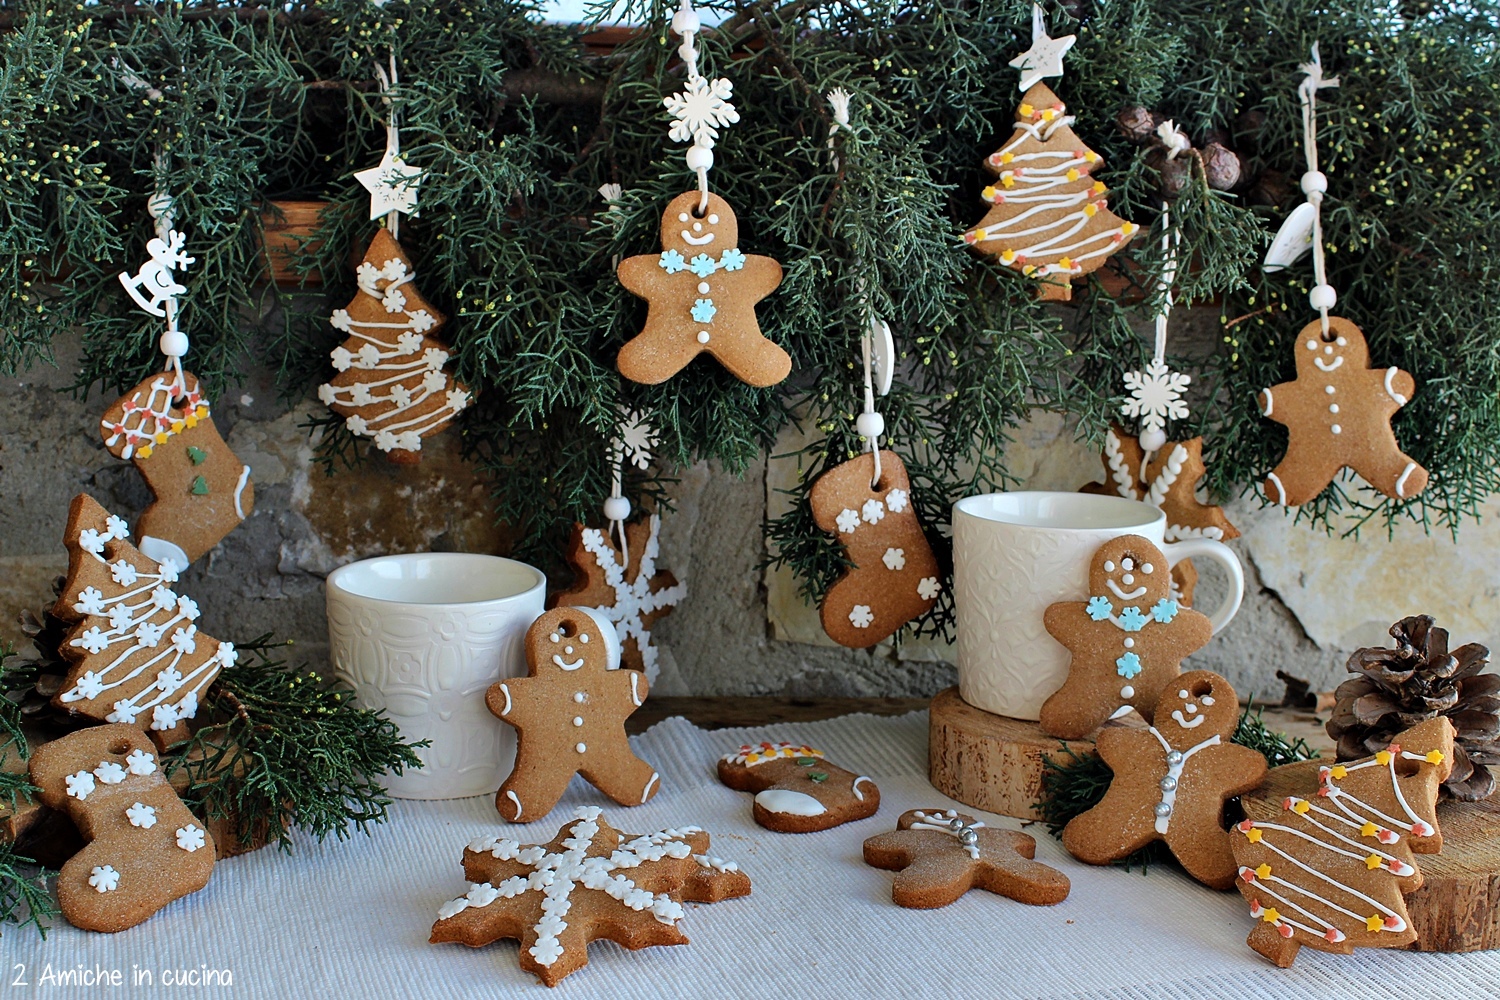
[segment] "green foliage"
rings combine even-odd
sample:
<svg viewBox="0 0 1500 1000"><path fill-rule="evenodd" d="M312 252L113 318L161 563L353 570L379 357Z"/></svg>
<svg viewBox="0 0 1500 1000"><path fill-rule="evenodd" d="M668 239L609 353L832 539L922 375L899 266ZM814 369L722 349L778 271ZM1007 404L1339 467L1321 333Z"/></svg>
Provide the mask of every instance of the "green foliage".
<svg viewBox="0 0 1500 1000"><path fill-rule="evenodd" d="M742 120L719 141L712 184L737 210L745 250L779 258L786 280L759 310L763 329L794 356L795 376L774 389L750 389L705 359L662 386L622 384L612 360L645 311L612 277L615 257L656 252L661 206L693 183L667 136L660 98L682 86L669 0L629 0L624 17L646 27L608 55L591 55L577 29L545 23L526 0L213 2L60 4L0 2L0 285L0 363L12 371L48 357L52 335L72 325L87 332L77 386L126 386L154 365L159 324L131 308L112 274L144 259L147 196L164 182L195 257L182 318L193 339L192 366L217 393L254 351L276 363L289 397L324 379L333 332L322 295L270 286L257 244L267 198L328 198L333 206L296 263L321 274L336 305L353 295L349 260L371 233L352 173L379 159L387 114L374 74L395 46L404 155L427 171L420 216L401 225L423 294L446 313L460 377L480 391L460 425L466 450L492 474L496 516L514 528L520 555L553 564L571 522L595 517L608 490L606 439L620 405L644 408L661 432L665 464L711 459L735 474L751 467L795 418L823 438L799 457L803 479L791 512L767 528L776 553L817 597L841 569L840 550L811 523L804 496L818 472L858 451L858 339L871 310L892 325L903 356L895 390L880 405L940 562L950 561L940 524L955 497L1012 483L1004 454L1012 431L1034 406L1077 414L1082 436L1098 438L1120 402L1120 375L1148 356L1140 330L1158 299L1161 190L1157 173L1113 125L1116 113L1139 104L1178 122L1199 145L1216 138L1244 155L1248 181L1232 195L1210 190L1196 162L1171 214L1191 266L1179 269L1178 301L1222 301L1226 336L1211 357L1184 362L1205 394L1183 431L1207 434L1210 486L1224 495L1255 488L1284 448L1284 429L1258 415L1255 391L1292 376L1291 338L1307 319L1308 262L1269 278L1256 265L1267 234L1300 199L1299 64L1315 39L1340 87L1321 102L1330 274L1345 313L1367 331L1375 363L1412 370L1420 391L1396 419L1397 436L1434 477L1420 499L1370 504L1336 486L1297 514L1323 524L1343 509L1379 523L1405 516L1451 528L1500 485L1500 202L1491 167L1500 152L1497 2L1285 1L1227 7L1202 0L1118 0L1046 5L1052 32L1079 35L1057 89L1078 119L1074 130L1101 155L1115 213L1150 230L1107 266L1131 291L1117 299L1094 279L1067 311L1038 304L1028 281L959 246L958 234L981 215L982 158L1007 138L1018 96L1007 61L1030 41L1027 0L845 3L829 0L712 4L730 17L700 41L705 72L730 76ZM852 125L830 145L826 92L837 85L854 92ZM334 467L360 446L325 422L320 454ZM918 628L942 632L952 616L946 599ZM631 494L660 498L661 480L631 481ZM625 191L607 211L596 190L609 181Z"/></svg>
<svg viewBox="0 0 1500 1000"><path fill-rule="evenodd" d="M1066 759L1043 754L1042 795L1034 807L1053 835L1058 837L1069 821L1092 808L1102 800L1113 779L1113 770L1096 754L1080 755L1063 743L1061 749ZM1254 708L1253 701L1243 710L1231 741L1257 751L1265 757L1269 768L1319 756L1302 738L1292 739L1267 727L1262 718L1263 709ZM1118 862L1128 870L1138 865L1144 873L1151 864L1169 860L1172 854L1163 842L1153 842Z"/></svg>
<svg viewBox="0 0 1500 1000"><path fill-rule="evenodd" d="M17 854L11 844L0 844L0 924L33 925L44 938L50 920L58 914L45 881L53 874L40 866L30 858Z"/></svg>
<svg viewBox="0 0 1500 1000"><path fill-rule="evenodd" d="M414 748L427 745L403 743L396 725L377 712L354 707L347 690L325 684L318 675L298 673L272 657L275 645L266 636L237 647L242 659L233 669L223 671L205 696L202 708L212 721L163 758L169 776L182 770L189 781L183 800L205 819L230 819L242 845L261 839L277 842L284 851L290 848L292 828L300 828L321 840L331 833L345 840L351 824L368 834L367 825L384 821L391 801L378 781L382 775L421 765Z"/></svg>
<svg viewBox="0 0 1500 1000"><path fill-rule="evenodd" d="M0 806L13 811L19 807L23 798L29 801L36 790L29 782L25 767L17 771L6 765L13 764L12 757L24 763L29 757L29 743L21 727L22 718L18 701L7 696L16 676L24 671L10 668L8 662L14 658L14 651L7 642L0 641Z"/></svg>

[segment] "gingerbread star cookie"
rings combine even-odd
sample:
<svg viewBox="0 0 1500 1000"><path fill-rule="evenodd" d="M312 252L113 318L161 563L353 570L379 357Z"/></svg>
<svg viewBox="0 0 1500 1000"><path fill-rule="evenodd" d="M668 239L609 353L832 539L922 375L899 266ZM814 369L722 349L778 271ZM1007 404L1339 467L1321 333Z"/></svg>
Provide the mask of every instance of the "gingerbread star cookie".
<svg viewBox="0 0 1500 1000"><path fill-rule="evenodd" d="M612 625L598 613L587 608L565 607L546 612L533 623L524 637L529 676L496 682L487 691L486 704L492 713L518 730L515 767L496 794L496 808L508 821L517 822L537 820L554 808L576 772L621 805L639 805L649 800L660 788L658 771L631 751L623 723L647 698L648 682L640 672L620 669L619 642Z"/></svg>
<svg viewBox="0 0 1500 1000"><path fill-rule="evenodd" d="M1225 679L1206 670L1182 674L1158 704L1156 724L1145 730L1109 727L1100 733L1096 750L1115 775L1101 803L1070 821L1063 831L1063 846L1078 859L1097 866L1122 859L1154 841L1164 841L1187 872L1202 883L1218 889L1229 889L1237 874L1229 836L1222 824L1225 801L1260 786L1267 769L1265 758L1256 751L1230 742L1241 715L1236 693Z"/></svg>
<svg viewBox="0 0 1500 1000"><path fill-rule="evenodd" d="M479 948L501 939L518 940L520 966L550 987L588 963L587 944L595 939L611 940L633 951L653 945L688 944L678 925L685 913L682 902L709 903L750 895L750 880L735 863L706 854L711 838L700 828L691 825L642 836L624 835L609 825L598 808L586 808L546 845L527 845L499 837L481 837L470 843L462 856L469 891L441 907L431 933L431 943L456 942Z"/></svg>
<svg viewBox="0 0 1500 1000"><path fill-rule="evenodd" d="M1079 492L1102 495L1114 495L1148 503L1163 511L1167 520L1163 539L1168 542L1200 537L1223 541L1238 537L1239 533L1218 505L1200 503L1196 495L1197 484L1206 472L1202 457L1203 438L1199 437L1179 442L1169 442L1148 458L1137 437L1127 434L1120 426L1112 426L1106 436L1102 457L1106 479L1104 483L1088 483ZM1184 559L1172 567L1173 597L1185 606L1192 606L1197 575L1191 560Z"/></svg>
<svg viewBox="0 0 1500 1000"><path fill-rule="evenodd" d="M782 381L790 372L791 360L787 352L761 334L754 306L778 287L783 273L780 264L770 257L745 254L738 249L738 222L727 201L709 193L705 210L699 213L700 193L692 190L670 201L662 217L660 255L637 255L621 262L616 273L623 287L649 303L646 324L639 334L622 347L617 362L622 376L641 384L657 384L671 378L700 353L709 353L736 377L750 385L763 388Z"/></svg>
<svg viewBox="0 0 1500 1000"><path fill-rule="evenodd" d="M820 475L810 492L809 503L818 527L836 536L853 565L829 588L819 611L825 632L838 643L855 649L872 647L933 607L941 590L940 570L911 503L909 477L897 454L882 450L879 481L874 481L874 458L867 452Z"/></svg>
<svg viewBox="0 0 1500 1000"><path fill-rule="evenodd" d="M56 879L59 907L69 922L81 929L113 933L135 926L175 900L204 888L213 872L216 852L213 838L186 807L166 779L149 739L135 726L116 724L81 729L39 747L30 760L30 780L40 791L40 802L71 819L87 845L64 864Z"/></svg>
<svg viewBox="0 0 1500 1000"><path fill-rule="evenodd" d="M577 524L566 558L576 575L572 588L552 594L548 604L553 607L567 605L592 608L611 621L621 641L621 665L645 673L647 680L655 682L658 672L658 652L652 642L650 628L686 596L686 589L669 570L658 570L660 516L652 514L648 519L624 526L630 560L625 561L608 531Z"/></svg>
<svg viewBox="0 0 1500 1000"><path fill-rule="evenodd" d="M743 746L720 759L716 768L721 782L734 790L755 793L752 816L760 826L778 832L793 833L817 832L873 815L878 811L881 794L871 778L828 764L822 751L804 745L784 742L763 742Z"/></svg>
<svg viewBox="0 0 1500 1000"><path fill-rule="evenodd" d="M211 549L252 512L255 501L249 466L239 460L220 436L211 416L210 404L194 374L183 372L180 384L174 374L164 373L150 377L118 399L103 415L100 431L107 449L118 458L133 461L156 498L141 514L137 527L142 553L160 563L171 561L183 570Z"/></svg>
<svg viewBox="0 0 1500 1000"><path fill-rule="evenodd" d="M1042 730L1063 739L1078 739L1094 731L1122 707L1130 706L1150 722L1160 693L1179 675L1182 659L1207 643L1213 634L1210 619L1170 598L1170 575L1166 558L1147 538L1128 534L1106 542L1094 554L1090 574L1089 601L1053 603L1044 614L1045 628L1072 653L1069 674L1062 687L1044 702L1039 716Z"/></svg>
<svg viewBox="0 0 1500 1000"><path fill-rule="evenodd" d="M980 888L1033 906L1059 904L1069 894L1070 882L1064 874L1034 860L1036 843L1033 837L1019 832L991 828L973 817L950 810L912 810L900 815L897 832L875 835L864 842L863 855L867 865L897 872L892 889L893 902L908 908L939 908L954 902L972 888Z"/></svg>
<svg viewBox="0 0 1500 1000"><path fill-rule="evenodd" d="M1428 471L1401 451L1390 424L1392 416L1411 399L1415 384L1412 375L1396 367L1371 369L1367 344L1361 329L1346 319L1330 316L1327 336L1323 334L1320 320L1308 324L1298 336L1295 351L1297 379L1262 391L1259 401L1264 415L1288 427L1289 440L1285 457L1267 477L1264 487L1268 499L1287 506L1298 506L1318 496L1344 467L1352 469L1384 495L1403 501L1419 494L1428 482Z"/></svg>
<svg viewBox="0 0 1500 1000"><path fill-rule="evenodd" d="M1439 788L1453 768L1455 730L1441 715L1400 733L1388 748L1364 759L1317 767L1316 787L1312 787L1311 763L1286 765L1271 772L1266 785L1289 788L1290 795L1242 800L1248 817L1231 832L1233 855L1238 865L1239 888L1257 922L1246 943L1280 967L1290 967L1301 947L1348 955L1355 947L1405 948L1418 939L1403 899L1424 884L1413 855L1440 852L1443 843L1435 814Z"/></svg>

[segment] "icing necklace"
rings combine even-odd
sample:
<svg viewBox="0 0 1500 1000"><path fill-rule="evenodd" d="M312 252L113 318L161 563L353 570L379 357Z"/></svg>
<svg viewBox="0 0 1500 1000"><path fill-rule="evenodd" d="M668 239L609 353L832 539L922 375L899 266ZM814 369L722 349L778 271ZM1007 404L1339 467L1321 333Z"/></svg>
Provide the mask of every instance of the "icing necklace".
<svg viewBox="0 0 1500 1000"><path fill-rule="evenodd" d="M979 859L978 837L977 830L986 826L981 820L966 824L952 809L930 814L920 811L914 811L915 821L910 824L909 829L938 831L954 837L974 861Z"/></svg>

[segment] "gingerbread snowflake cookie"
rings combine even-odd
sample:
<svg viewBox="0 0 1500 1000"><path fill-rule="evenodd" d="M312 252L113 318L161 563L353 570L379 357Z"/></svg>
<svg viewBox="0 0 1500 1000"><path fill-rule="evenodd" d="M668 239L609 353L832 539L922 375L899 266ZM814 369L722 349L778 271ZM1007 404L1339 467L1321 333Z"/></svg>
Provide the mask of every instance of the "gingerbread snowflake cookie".
<svg viewBox="0 0 1500 1000"><path fill-rule="evenodd" d="M255 499L249 466L239 460L224 441L212 420L210 403L193 374L183 372L180 383L174 373L161 373L145 380L117 400L102 416L101 431L105 446L114 456L134 462L156 499L142 512L137 527L141 552L160 563L172 562L182 570L210 550L252 512Z"/></svg>
<svg viewBox="0 0 1500 1000"><path fill-rule="evenodd" d="M1414 863L1414 853L1438 853L1443 845L1435 814L1439 788L1453 767L1454 729L1446 718L1440 716L1402 732L1388 748L1361 760L1317 767L1316 786L1294 789L1283 798L1244 799L1247 816L1231 833L1234 860L1238 863L1239 886L1257 922L1246 943L1280 967L1290 967L1301 947L1348 955L1355 947L1406 948L1418 939L1403 898L1423 886L1423 876ZM1272 771L1267 785L1281 786L1311 776L1309 764L1292 764Z"/></svg>
<svg viewBox="0 0 1500 1000"><path fill-rule="evenodd" d="M87 845L64 864L56 880L59 908L70 923L85 930L116 932L139 924L171 902L205 887L215 863L215 842L184 804L166 779L149 740L134 726L115 724L83 729L38 747L30 761L30 780L39 790L42 803L70 818Z"/></svg>
<svg viewBox="0 0 1500 1000"><path fill-rule="evenodd" d="M864 842L863 855L867 865L897 872L891 893L896 904L910 908L936 908L949 905L974 887L1032 905L1050 905L1063 901L1071 890L1066 875L1034 860L1036 841L1024 833L992 828L970 816L950 810L912 810L900 815L897 831L873 836Z"/></svg>
<svg viewBox="0 0 1500 1000"><path fill-rule="evenodd" d="M1081 487L1080 492L1101 495L1114 495L1148 503L1164 512L1166 519L1164 541L1171 542L1200 537L1223 541L1238 537L1239 533L1219 506L1200 502L1196 495L1197 484L1206 472L1202 456L1203 439L1199 437L1177 442L1169 442L1148 457L1137 436L1128 435L1120 426L1114 426L1107 432L1102 457L1106 479L1104 483L1091 483ZM1172 566L1173 597L1186 607L1193 604L1197 573L1191 560L1185 559Z"/></svg>
<svg viewBox="0 0 1500 1000"><path fill-rule="evenodd" d="M571 588L552 594L549 605L589 607L611 621L621 642L621 665L645 673L647 680L655 682L658 672L658 652L652 642L650 629L686 597L687 589L669 570L658 570L660 516L652 514L647 520L626 524L625 532L629 558L627 562L607 531L576 524L567 559L577 578Z"/></svg>
<svg viewBox="0 0 1500 1000"><path fill-rule="evenodd" d="M623 287L649 303L645 326L618 354L620 374L637 383L656 384L671 378L700 353L709 353L736 377L750 385L763 388L781 382L790 372L792 362L787 352L761 334L754 306L778 287L783 272L779 263L770 257L744 254L738 247L737 220L727 201L708 193L706 210L699 212L701 193L693 191L677 196L664 211L661 228L661 254L630 257L619 264L617 275Z"/></svg>
<svg viewBox="0 0 1500 1000"><path fill-rule="evenodd" d="M811 488L809 502L817 525L837 537L852 565L827 592L819 609L824 630L835 641L852 648L868 648L886 639L908 622L932 609L941 591L941 573L911 503L909 477L895 452L881 451L879 481L875 480L874 458L867 452L824 473Z"/></svg>
<svg viewBox="0 0 1500 1000"><path fill-rule="evenodd" d="M1367 343L1361 329L1345 318L1329 317L1326 337L1319 320L1308 324L1296 338L1296 380L1261 391L1260 402L1264 416L1288 426L1288 448L1281 462L1268 474L1264 487L1268 499L1287 506L1297 506L1316 498L1343 468L1351 468L1382 494L1398 500L1413 498L1425 488L1429 473L1400 449L1390 424L1392 416L1411 399L1415 385L1412 375L1396 367L1371 369Z"/></svg>
<svg viewBox="0 0 1500 1000"><path fill-rule="evenodd" d="M173 561L157 562L129 544L129 530L123 519L112 515L85 493L73 499L64 536L69 552L69 572L52 613L71 625L60 651L73 665L53 701L55 707L106 722L131 724L150 730L158 745L166 747L188 736L188 721L196 716L202 696L221 670L235 665L238 655L232 643L217 640L198 631L199 607L192 597L177 592L178 568Z"/></svg>
<svg viewBox="0 0 1500 1000"><path fill-rule="evenodd" d="M801 744L764 742L744 746L720 759L716 768L721 782L735 790L754 793L753 816L758 825L780 833L803 833L820 831L874 815L879 810L880 792L871 778L829 764L821 751Z"/></svg>
<svg viewBox="0 0 1500 1000"><path fill-rule="evenodd" d="M498 837L481 837L469 844L462 858L469 891L441 907L431 933L431 943L456 942L478 948L505 938L520 942L520 966L550 987L586 964L588 942L606 938L629 949L689 943L678 925L685 913L683 902L708 903L750 895L750 880L735 863L707 854L711 837L699 827L689 826L641 836L624 835L610 826L598 808L587 808L546 845L528 845Z"/></svg>
<svg viewBox="0 0 1500 1000"><path fill-rule="evenodd" d="M1147 538L1129 534L1108 541L1095 552L1090 571L1089 601L1051 604L1043 619L1048 632L1072 653L1066 682L1041 707L1040 724L1045 733L1065 739L1081 738L1094 731L1122 707L1130 706L1150 722L1160 693L1179 675L1182 659L1208 642L1213 632L1208 617L1184 607L1170 597L1170 570L1165 556Z"/></svg>
<svg viewBox="0 0 1500 1000"><path fill-rule="evenodd" d="M647 698L649 683L640 672L620 669L619 643L612 625L594 610L566 606L545 613L532 624L525 637L529 676L496 682L487 691L486 703L492 713L517 729L517 749L514 769L496 794L496 806L501 815L513 822L531 821L546 815L561 797L576 772L621 805L640 805L659 791L659 775L653 766L637 757L630 747L623 723Z"/></svg>
<svg viewBox="0 0 1500 1000"><path fill-rule="evenodd" d="M1109 727L1099 734L1096 750L1115 775L1101 803L1070 821L1063 831L1063 847L1084 862L1103 865L1126 857L1153 841L1164 841L1188 873L1211 888L1227 889L1234 883L1236 868L1229 835L1222 825L1225 801L1260 786L1267 769L1265 758L1255 750L1229 742L1239 722L1240 711L1236 693L1225 679L1208 671L1193 671L1176 678L1174 692L1163 696L1158 705L1156 724L1145 730Z"/></svg>

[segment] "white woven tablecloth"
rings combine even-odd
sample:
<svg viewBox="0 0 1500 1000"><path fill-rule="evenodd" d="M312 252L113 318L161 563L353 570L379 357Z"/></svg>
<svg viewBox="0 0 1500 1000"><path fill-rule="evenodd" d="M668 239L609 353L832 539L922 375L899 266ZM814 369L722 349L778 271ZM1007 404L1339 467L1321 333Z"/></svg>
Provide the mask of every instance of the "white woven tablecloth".
<svg viewBox="0 0 1500 1000"><path fill-rule="evenodd" d="M616 826L633 833L692 823L710 830L713 853L740 863L754 881L752 897L689 908L683 926L692 944L629 952L607 941L590 945L588 965L562 982L556 996L625 998L702 997L768 1000L773 997L1028 998L1342 998L1353 1000L1490 997L1500 988L1500 952L1448 955L1366 950L1346 958L1304 950L1293 970L1276 970L1244 945L1251 921L1239 894L1210 892L1165 867L1144 875L1075 863L1037 824L1038 858L1064 870L1072 880L1071 896L1056 907L1030 907L977 890L941 911L907 911L890 902L890 873L869 868L860 859L863 838L890 829L905 809L951 804L926 782L926 713L896 718L859 716L763 729L703 731L681 719L666 720L632 742L663 774L662 790L647 806L617 808L579 779L549 818L521 828L499 823L490 797L430 803L400 802L373 836L319 845L301 839L290 856L270 849L220 863L208 888L118 935L87 934L60 923L42 943L31 929L7 930L0 944L0 998L36 995L202 996L231 990L160 987L163 969L231 969L234 994L259 997L542 997L552 995L516 966L516 944L504 941L479 950L426 943L438 906L465 889L459 857L470 838L502 830L523 841L546 842L578 805L603 804ZM745 740L799 739L825 750L832 761L877 778L883 803L878 816L818 834L780 836L752 823L749 796L720 786L712 768L717 756ZM117 989L60 990L38 987L49 963L54 971L83 967L121 970L127 984ZM156 973L155 991L129 985L136 967ZM1019 826L981 813L986 822Z"/></svg>

